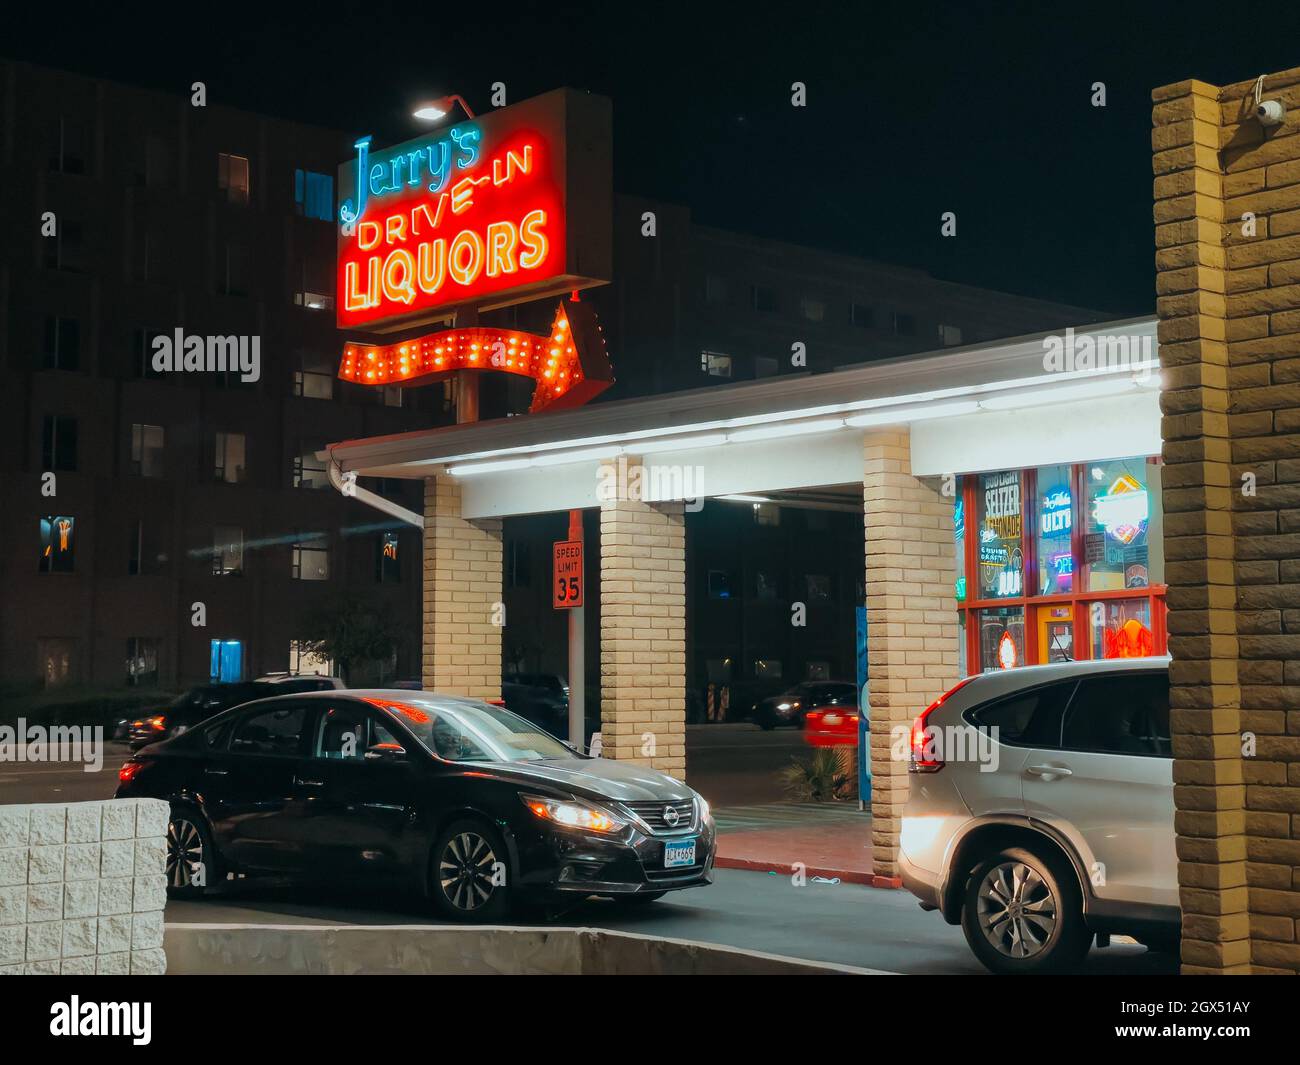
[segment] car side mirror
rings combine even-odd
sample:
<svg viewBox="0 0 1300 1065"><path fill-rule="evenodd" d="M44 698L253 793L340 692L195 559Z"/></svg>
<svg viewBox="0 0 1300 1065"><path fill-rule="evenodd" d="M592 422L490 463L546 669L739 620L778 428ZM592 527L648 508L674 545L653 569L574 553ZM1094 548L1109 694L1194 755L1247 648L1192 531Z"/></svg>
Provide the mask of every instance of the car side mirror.
<svg viewBox="0 0 1300 1065"><path fill-rule="evenodd" d="M372 745L365 753L364 758L368 761L397 762L406 761L406 750L398 744L385 742Z"/></svg>

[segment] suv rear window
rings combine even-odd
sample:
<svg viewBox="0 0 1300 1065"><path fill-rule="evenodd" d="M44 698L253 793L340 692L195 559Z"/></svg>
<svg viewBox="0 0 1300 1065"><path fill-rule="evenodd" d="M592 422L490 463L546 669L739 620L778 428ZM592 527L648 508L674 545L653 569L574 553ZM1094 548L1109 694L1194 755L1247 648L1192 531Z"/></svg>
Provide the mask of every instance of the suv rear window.
<svg viewBox="0 0 1300 1065"><path fill-rule="evenodd" d="M995 738L997 742L1015 745L1054 749L1060 746L1062 713L1077 682L1072 679L1018 692L976 708L968 713L967 719L978 727L997 730Z"/></svg>
<svg viewBox="0 0 1300 1065"><path fill-rule="evenodd" d="M1131 673L1092 677L1081 681L1064 723L1062 746L1066 750L1172 757L1169 721L1169 680L1167 672L1155 673Z"/></svg>

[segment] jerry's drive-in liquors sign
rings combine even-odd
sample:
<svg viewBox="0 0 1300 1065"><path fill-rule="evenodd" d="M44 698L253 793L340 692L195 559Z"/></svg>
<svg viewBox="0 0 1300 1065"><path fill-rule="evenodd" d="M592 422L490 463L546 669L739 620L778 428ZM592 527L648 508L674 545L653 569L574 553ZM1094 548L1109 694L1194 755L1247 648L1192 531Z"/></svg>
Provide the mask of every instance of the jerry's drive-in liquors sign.
<svg viewBox="0 0 1300 1065"><path fill-rule="evenodd" d="M382 333L447 317L458 307L492 308L603 284L610 279L612 210L609 103L604 98L562 89L468 120L439 128L413 140L378 151L369 136L355 142L355 158L341 167L336 309L339 328Z"/></svg>

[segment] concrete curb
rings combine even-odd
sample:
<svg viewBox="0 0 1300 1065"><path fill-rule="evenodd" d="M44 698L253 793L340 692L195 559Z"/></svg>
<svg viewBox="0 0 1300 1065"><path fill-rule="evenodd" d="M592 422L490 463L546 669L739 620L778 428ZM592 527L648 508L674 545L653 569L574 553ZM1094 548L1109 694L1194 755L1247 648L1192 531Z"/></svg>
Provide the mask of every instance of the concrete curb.
<svg viewBox="0 0 1300 1065"><path fill-rule="evenodd" d="M804 872L808 877L817 876L829 878L838 878L843 882L885 889L897 889L902 887L901 878L883 876L860 870L838 870L826 867L805 866ZM736 857L727 857L717 856L714 861L714 868L727 868L763 872L775 872L787 875L794 875L793 863L763 861Z"/></svg>
<svg viewBox="0 0 1300 1065"><path fill-rule="evenodd" d="M586 927L246 924L167 923L165 945L170 975L376 975L380 974L659 975L899 975L885 971L800 959L716 944Z"/></svg>

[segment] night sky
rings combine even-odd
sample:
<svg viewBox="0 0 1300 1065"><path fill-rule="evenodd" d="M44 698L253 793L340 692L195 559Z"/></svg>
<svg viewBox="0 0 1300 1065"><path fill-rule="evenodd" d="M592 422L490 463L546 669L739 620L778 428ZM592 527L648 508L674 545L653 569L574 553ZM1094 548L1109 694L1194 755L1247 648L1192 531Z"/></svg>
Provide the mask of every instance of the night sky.
<svg viewBox="0 0 1300 1065"><path fill-rule="evenodd" d="M853 3L532 5L532 13L512 17L506 4L366 4L294 5L282 16L264 4L215 5L206 19L172 3L157 20L103 5L80 21L66 5L11 7L4 16L0 53L13 58L183 94L194 80L206 81L210 101L395 141L412 135L411 101L457 91L478 111L490 108L490 84L505 81L511 102L567 83L614 99L616 189L682 203L703 223L923 268L939 277L1125 314L1147 314L1154 308L1150 149L1150 89L1192 76L1221 85L1300 64L1300 6L1286 2L1254 7L1226 3L1078 4L1054 15L1055 4L949 5ZM940 214L957 212L957 238L939 236ZM807 83L808 107L791 107L790 85ZM1092 85L1105 82L1107 107L1091 106Z"/></svg>

